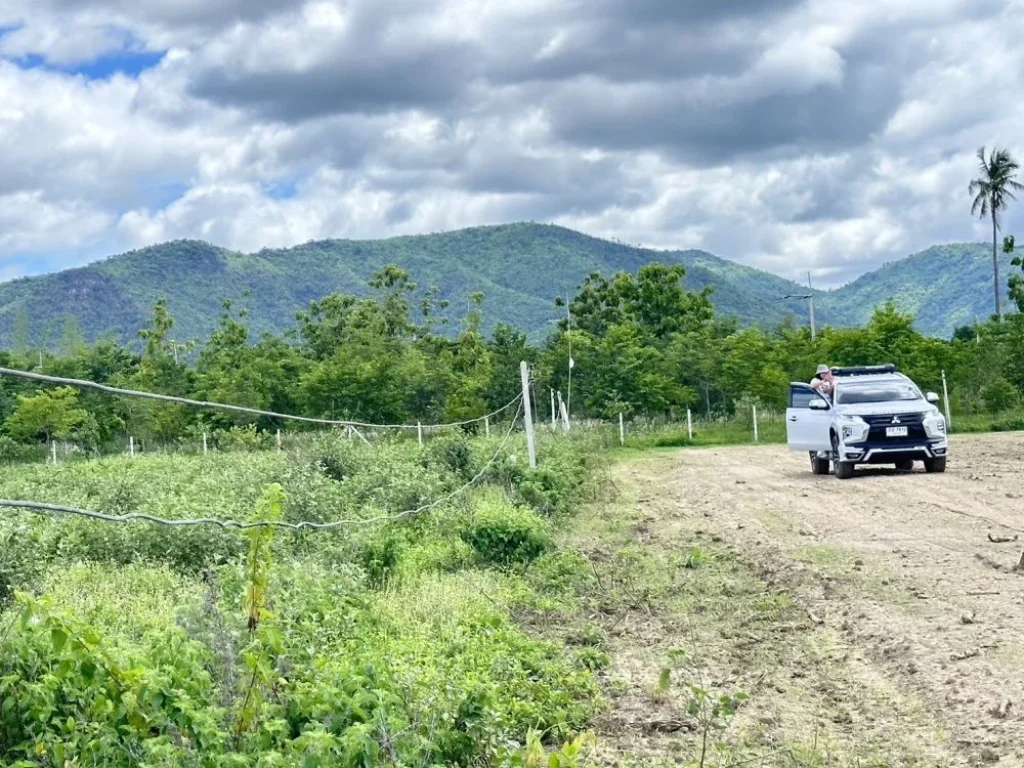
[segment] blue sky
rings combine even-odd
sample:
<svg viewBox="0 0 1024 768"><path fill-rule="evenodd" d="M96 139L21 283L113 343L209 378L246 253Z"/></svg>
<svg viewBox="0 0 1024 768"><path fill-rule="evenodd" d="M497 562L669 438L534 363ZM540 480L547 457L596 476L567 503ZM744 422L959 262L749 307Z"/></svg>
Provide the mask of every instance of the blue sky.
<svg viewBox="0 0 1024 768"><path fill-rule="evenodd" d="M1014 147L1024 107L991 94L1020 92L1024 75L1024 7L1019 0L866 0L838 5L830 0L748 0L712 4L687 0L592 0L581 13L579 0L494 4L471 0L215 0L201 5L155 0L8 0L0 11L0 132L10 150L0 162L0 278L52 270L172 238L199 238L244 251L330 237L382 237L525 219L558 223L592 234L658 248L699 248L791 278L812 272L818 285L836 285L892 259L939 242L987 239L986 226L971 219L966 189L981 145ZM1024 217L1013 208L1003 224L1009 233Z"/></svg>

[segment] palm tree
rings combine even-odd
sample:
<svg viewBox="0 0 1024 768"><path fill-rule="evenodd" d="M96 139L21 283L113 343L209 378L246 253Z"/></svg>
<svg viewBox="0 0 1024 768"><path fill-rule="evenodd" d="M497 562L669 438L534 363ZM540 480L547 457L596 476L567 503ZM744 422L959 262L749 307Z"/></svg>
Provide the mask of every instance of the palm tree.
<svg viewBox="0 0 1024 768"><path fill-rule="evenodd" d="M993 229L993 261L996 316L1001 319L1002 315L1000 302L998 258L996 241L1000 223L1000 215L1005 209L1009 201L1016 199L1012 191L1024 189L1024 185L1014 180L1019 167L1007 150L993 148L986 160L984 145L978 151L980 177L971 181L969 185L969 194L974 196L971 213L982 218L991 217Z"/></svg>

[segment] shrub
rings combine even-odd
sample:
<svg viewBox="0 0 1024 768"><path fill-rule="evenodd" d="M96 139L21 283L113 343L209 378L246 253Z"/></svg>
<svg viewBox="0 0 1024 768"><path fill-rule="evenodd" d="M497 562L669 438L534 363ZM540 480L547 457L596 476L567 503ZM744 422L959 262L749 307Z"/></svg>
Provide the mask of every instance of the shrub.
<svg viewBox="0 0 1024 768"><path fill-rule="evenodd" d="M439 465L460 478L467 481L474 475L472 453L469 442L465 435L460 432L454 432L440 435L430 440L427 445L426 454L427 466L434 464Z"/></svg>
<svg viewBox="0 0 1024 768"><path fill-rule="evenodd" d="M474 549L482 562L501 567L529 563L545 552L552 544L550 533L545 522L534 513L524 507L511 504L498 493L490 493L480 499L469 522L461 533L462 538Z"/></svg>

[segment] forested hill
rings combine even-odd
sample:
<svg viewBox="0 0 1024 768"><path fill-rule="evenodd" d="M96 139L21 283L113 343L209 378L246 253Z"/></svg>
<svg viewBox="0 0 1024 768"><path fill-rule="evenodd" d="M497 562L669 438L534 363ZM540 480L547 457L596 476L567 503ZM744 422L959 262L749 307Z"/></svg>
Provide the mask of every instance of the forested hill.
<svg viewBox="0 0 1024 768"><path fill-rule="evenodd" d="M806 290L790 281L698 251L653 251L602 240L556 226L522 223L371 241L326 240L286 249L267 249L251 254L233 252L198 241L177 241L121 254L81 268L0 284L0 345L37 344L57 346L68 317L73 316L87 341L106 336L129 341L146 322L157 299L166 295L176 321L173 335L180 341L206 338L215 325L224 299L238 300L245 290L253 332L280 331L293 326L295 313L316 299L333 292L364 293L372 272L389 263L406 269L422 289L435 285L452 304L449 315L461 318L470 292L483 291L486 329L503 320L543 337L559 314L552 304L555 296L572 294L589 272L634 271L652 261L685 264L687 288L714 286L713 299L720 313L736 315L741 323L768 326L792 313L799 322L807 322L806 301L779 299ZM821 294L816 305L818 322L845 325L865 320L873 306L893 294L908 308L920 312L920 331L948 336L955 324L985 318L991 311L990 276L982 245L938 247L866 276L839 291Z"/></svg>

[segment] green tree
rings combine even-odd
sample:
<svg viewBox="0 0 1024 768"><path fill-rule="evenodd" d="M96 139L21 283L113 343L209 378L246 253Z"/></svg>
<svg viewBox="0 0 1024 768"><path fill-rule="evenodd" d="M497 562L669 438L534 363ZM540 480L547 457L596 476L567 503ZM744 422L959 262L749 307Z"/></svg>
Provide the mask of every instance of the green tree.
<svg viewBox="0 0 1024 768"><path fill-rule="evenodd" d="M976 152L979 160L979 177L970 182L968 191L974 198L972 204L971 213L981 218L990 217L992 224L992 247L994 276L995 316L1000 319L1002 315L1001 309L997 239L1001 215L1010 201L1015 200L1014 191L1024 189L1024 185L1015 179L1019 166L1007 150L994 148L986 158L984 145Z"/></svg>
<svg viewBox="0 0 1024 768"><path fill-rule="evenodd" d="M53 439L70 439L78 428L89 422L89 414L78 406L78 391L69 387L61 387L50 390L40 390L31 396L18 395L18 406L5 422L5 428L14 439L24 442L37 441L42 437L48 442Z"/></svg>
<svg viewBox="0 0 1024 768"><path fill-rule="evenodd" d="M1009 278L1009 294L1010 298L1017 306L1019 312L1024 313L1024 258L1017 256L1012 258L1011 265L1022 270L1022 274L1012 274ZM1015 247L1015 241L1013 235L1004 237L1003 249L1004 253L1013 254Z"/></svg>

